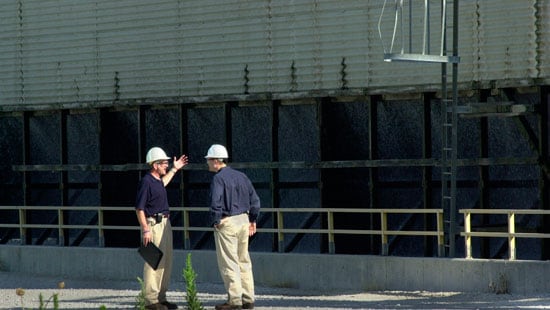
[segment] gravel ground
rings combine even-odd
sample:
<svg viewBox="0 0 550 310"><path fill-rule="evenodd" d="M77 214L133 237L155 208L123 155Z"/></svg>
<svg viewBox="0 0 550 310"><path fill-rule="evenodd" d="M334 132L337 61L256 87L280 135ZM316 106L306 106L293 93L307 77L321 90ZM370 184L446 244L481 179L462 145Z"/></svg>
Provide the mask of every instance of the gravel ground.
<svg viewBox="0 0 550 310"><path fill-rule="evenodd" d="M536 296L526 296L507 294L481 294L445 292L397 291L362 292L317 292L283 288L257 287L256 309L422 309L550 309L550 293ZM40 277L23 274L0 272L0 309L39 309L39 294L43 295L46 301L52 294L59 293L59 309L99 309L102 305L109 309L134 309L139 290L139 282L135 281L106 281L67 279L51 277ZM214 305L224 301L225 295L222 284L197 283L199 298L206 309L213 309ZM178 304L180 309L185 309L185 286L183 282L173 282L169 296L169 300ZM16 293L17 287L25 290L23 301ZM65 289L56 289L62 280L65 285ZM50 300L45 309L53 309L53 304Z"/></svg>

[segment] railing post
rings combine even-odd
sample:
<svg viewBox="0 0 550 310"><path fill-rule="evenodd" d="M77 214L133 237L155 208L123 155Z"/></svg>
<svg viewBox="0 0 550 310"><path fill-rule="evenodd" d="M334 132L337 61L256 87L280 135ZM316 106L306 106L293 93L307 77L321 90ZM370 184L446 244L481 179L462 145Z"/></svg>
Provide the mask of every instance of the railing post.
<svg viewBox="0 0 550 310"><path fill-rule="evenodd" d="M189 213L187 210L183 210L183 226L184 238L184 249L189 250L191 249L190 238L189 226L190 227Z"/></svg>
<svg viewBox="0 0 550 310"><path fill-rule="evenodd" d="M381 216L381 233L382 251L382 255L387 256L389 253L388 237L386 233L387 229L387 215L383 210L380 212Z"/></svg>
<svg viewBox="0 0 550 310"><path fill-rule="evenodd" d="M442 211L437 211L436 214L437 228L438 238L437 236L438 244L438 256L442 258L445 254L444 235L444 215Z"/></svg>
<svg viewBox="0 0 550 310"><path fill-rule="evenodd" d="M333 212L329 211L327 211L328 229L328 249L330 254L334 254L335 253L335 249L334 230L334 219Z"/></svg>
<svg viewBox="0 0 550 310"><path fill-rule="evenodd" d="M98 209L98 239L100 248L105 246L104 231L103 227L104 221L103 209L104 208L100 207Z"/></svg>
<svg viewBox="0 0 550 310"><path fill-rule="evenodd" d="M277 212L277 221L278 241L278 252L283 253L284 251L284 241L283 226L284 228L283 221L283 215L279 207L276 212Z"/></svg>
<svg viewBox="0 0 550 310"><path fill-rule="evenodd" d="M63 211L60 206L58 209L58 237L58 245L60 246L64 246L65 242L64 229L63 231L64 221L64 216Z"/></svg>
<svg viewBox="0 0 550 310"><path fill-rule="evenodd" d="M21 245L25 245L26 243L26 235L27 231L25 227L26 223L26 211L24 208L20 207L19 210L19 223L20 229L19 227L20 233L20 241Z"/></svg>
<svg viewBox="0 0 550 310"><path fill-rule="evenodd" d="M472 256L472 252L471 237L470 231L471 233L471 214L468 210L464 210L464 221L465 239L466 258L471 260Z"/></svg>
<svg viewBox="0 0 550 310"><path fill-rule="evenodd" d="M508 229L509 255L509 259L511 260L515 260L516 258L516 254L515 233L515 215L513 211L508 212Z"/></svg>

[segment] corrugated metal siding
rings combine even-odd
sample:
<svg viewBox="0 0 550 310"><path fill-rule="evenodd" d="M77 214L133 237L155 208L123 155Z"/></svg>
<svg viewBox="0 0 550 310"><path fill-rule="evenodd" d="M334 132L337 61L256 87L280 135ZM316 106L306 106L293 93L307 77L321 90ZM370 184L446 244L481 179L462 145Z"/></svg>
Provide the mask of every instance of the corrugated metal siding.
<svg viewBox="0 0 550 310"><path fill-rule="evenodd" d="M537 66L536 21L536 0L512 1L492 1L478 0L478 43L479 59L474 61L479 72L479 80L489 81L495 80L538 78Z"/></svg>
<svg viewBox="0 0 550 310"><path fill-rule="evenodd" d="M19 45L17 33L19 32L19 21L17 17L18 5L12 1L3 1L0 11L0 104L18 104L20 79L19 77L20 67L19 58Z"/></svg>
<svg viewBox="0 0 550 310"><path fill-rule="evenodd" d="M538 39L537 40L538 47L537 52L539 58L538 68L540 77L549 78L550 76L550 1L539 1L537 15L537 26L536 31Z"/></svg>
<svg viewBox="0 0 550 310"><path fill-rule="evenodd" d="M200 82L198 89L188 89L194 94L220 94L220 88L224 93L237 94L246 92L282 92L340 88L342 83L341 72L346 63L349 71L348 86L355 87L364 86L362 74L366 65L365 58L365 50L367 39L365 29L364 3L360 1L348 1L342 6L342 2L325 0L316 2L308 1L273 2L269 1L227 2L220 6L219 1L190 2L184 9L185 29L194 33L185 35L185 49L182 55L186 65L185 71L193 72Z"/></svg>
<svg viewBox="0 0 550 310"><path fill-rule="evenodd" d="M325 0L323 1L292 1L291 5L285 2L273 2L272 6L268 8L272 17L269 24L271 31L268 39L272 60L274 81L273 90L278 92L330 89L338 89L344 86L353 87L365 86L363 73L366 68L365 56L368 39L366 35L366 18L365 14L366 4L362 1L337 1Z"/></svg>
<svg viewBox="0 0 550 310"><path fill-rule="evenodd" d="M181 69L178 65L180 39L180 29L178 29L178 15L180 11L177 2L173 1L102 1L97 3L96 13L98 20L94 30L97 34L97 51L98 73L104 94L113 94L119 99L174 96L181 73Z"/></svg>
<svg viewBox="0 0 550 310"><path fill-rule="evenodd" d="M177 4L172 1L163 2L112 1L94 2L66 0L62 1L23 1L21 17L22 27L23 86L22 91L27 104L106 100L166 96L165 82L175 83L174 74L178 69L174 64L177 58L175 39L178 33L174 29L177 22ZM172 93L175 87L169 87Z"/></svg>
<svg viewBox="0 0 550 310"><path fill-rule="evenodd" d="M20 13L21 25L21 44L22 78L23 83L20 90L25 103L51 103L84 100L95 100L97 91L93 81L97 81L95 43L96 39L94 31L88 31L88 25L95 22L93 6L84 2L77 6L70 1L22 1L22 8Z"/></svg>
<svg viewBox="0 0 550 310"><path fill-rule="evenodd" d="M477 5L475 1L460 1L459 12L459 55L461 59L459 66L459 77L460 81L479 81L479 73L477 64L479 55L478 40L477 31L478 33L478 18ZM449 34L448 46L451 51L452 48L452 35ZM449 23L452 23L452 18L450 18ZM452 31L451 27L448 31ZM451 11L449 16L452 16Z"/></svg>
<svg viewBox="0 0 550 310"><path fill-rule="evenodd" d="M181 10L181 18L183 34L181 59L184 76L182 95L206 95L243 93L245 81L245 65L249 63L248 71L256 71L258 67L267 69L267 58L268 47L266 42L267 32L267 14L262 1L208 1L184 1Z"/></svg>
<svg viewBox="0 0 550 310"><path fill-rule="evenodd" d="M437 64L399 63L382 62L383 46L378 34L377 26L383 1L289 0L285 1L255 0L200 1L174 0L105 0L87 1L65 0L19 0L14 3L5 1L0 8L0 104L40 104L109 101L183 96L187 97L235 94L304 92L320 90L336 90L344 88L369 89L430 85L435 88L440 82L441 67ZM459 82L529 79L548 76L548 4L536 4L536 0L522 1L509 0L493 1L476 0L460 2L460 17L459 51L462 61L459 67ZM413 52L418 53L422 47L422 2L417 2L413 12ZM439 53L439 1L431 1L431 53ZM383 41L390 42L394 11L390 4L382 21ZM448 17L452 16L452 1L448 2ZM450 50L453 35L449 32L448 45ZM408 24L408 13L403 20Z"/></svg>

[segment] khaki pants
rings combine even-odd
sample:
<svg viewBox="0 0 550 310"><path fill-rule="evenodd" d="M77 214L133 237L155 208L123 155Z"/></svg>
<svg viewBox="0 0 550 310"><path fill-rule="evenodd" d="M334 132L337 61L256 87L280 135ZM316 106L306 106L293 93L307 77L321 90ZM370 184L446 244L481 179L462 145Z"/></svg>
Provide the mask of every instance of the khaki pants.
<svg viewBox="0 0 550 310"><path fill-rule="evenodd" d="M147 219L152 233L152 242L163 252L163 256L156 271L145 262L143 272L144 276L144 285L146 306L148 305L166 301L166 294L170 282L170 278L172 270L173 242L172 230L170 222L168 218L163 218L162 222L155 224L154 219Z"/></svg>
<svg viewBox="0 0 550 310"><path fill-rule="evenodd" d="M242 303L253 303L255 299L252 266L248 250L249 230L248 214L242 214L240 215L224 218L214 233L218 266L221 275L228 295L228 303L232 305L242 305Z"/></svg>

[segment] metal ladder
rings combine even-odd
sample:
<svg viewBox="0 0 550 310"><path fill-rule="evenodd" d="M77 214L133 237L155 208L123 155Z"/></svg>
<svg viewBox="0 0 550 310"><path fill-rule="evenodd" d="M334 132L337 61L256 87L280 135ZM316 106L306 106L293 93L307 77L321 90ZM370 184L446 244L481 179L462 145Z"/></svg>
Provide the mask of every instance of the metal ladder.
<svg viewBox="0 0 550 310"><path fill-rule="evenodd" d="M393 23L391 39L388 46L383 38L383 23L385 10L388 0L384 0L378 23L378 31L384 51L384 62L395 62L438 63L442 65L442 88L441 92L442 124L441 193L442 208L444 212L444 229L445 241L443 246L438 249L438 253L445 253L450 257L454 257L456 251L455 246L458 227L456 223L457 215L456 201L457 191L456 187L457 169L457 114L458 90L457 86L458 66L460 59L458 55L458 24L459 0L440 0L440 17L435 24L440 24L439 51L435 54L431 53L430 45L432 17L431 8L433 4L426 0L423 5L418 2L414 6L412 1L409 1L408 11L402 0L394 2ZM452 2L453 14L453 49L452 56L448 54L446 45L447 23L447 2ZM413 15L412 10L419 6L423 9L423 25L422 29L413 25ZM414 38L412 33L415 29L421 31L422 45L421 51L413 51L413 42ZM452 99L449 99L447 92L447 64L452 64ZM407 39L405 24L408 20L409 35ZM394 47L397 40L400 48L396 53ZM408 13L408 19L403 17Z"/></svg>
<svg viewBox="0 0 550 310"><path fill-rule="evenodd" d="M455 257L456 221L456 185L457 163L457 123L458 121L456 100L441 98L442 117L442 145L441 168L441 197L444 214L445 230L445 248L448 256Z"/></svg>

